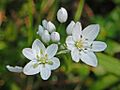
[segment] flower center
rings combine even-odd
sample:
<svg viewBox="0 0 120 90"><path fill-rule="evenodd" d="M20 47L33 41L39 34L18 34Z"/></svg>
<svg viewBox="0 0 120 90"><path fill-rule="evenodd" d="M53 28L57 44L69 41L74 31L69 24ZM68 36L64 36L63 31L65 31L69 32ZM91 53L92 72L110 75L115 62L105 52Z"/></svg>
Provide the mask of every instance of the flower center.
<svg viewBox="0 0 120 90"><path fill-rule="evenodd" d="M78 40L75 44L75 46L79 49L81 49L83 47L83 43L81 39L79 42Z"/></svg>
<svg viewBox="0 0 120 90"><path fill-rule="evenodd" d="M45 64L53 65L53 62L49 60L48 59L47 53L45 56L41 57L40 58L37 54L37 60L38 62L33 65L33 68L35 68L39 65L42 64L45 68Z"/></svg>
<svg viewBox="0 0 120 90"><path fill-rule="evenodd" d="M46 62L47 57L40 57L42 58L38 59L38 62L41 64L45 64Z"/></svg>
<svg viewBox="0 0 120 90"><path fill-rule="evenodd" d="M54 63L52 61L48 60L48 58L47 53L45 56L40 58L41 59L38 59L39 64L48 64L52 65Z"/></svg>

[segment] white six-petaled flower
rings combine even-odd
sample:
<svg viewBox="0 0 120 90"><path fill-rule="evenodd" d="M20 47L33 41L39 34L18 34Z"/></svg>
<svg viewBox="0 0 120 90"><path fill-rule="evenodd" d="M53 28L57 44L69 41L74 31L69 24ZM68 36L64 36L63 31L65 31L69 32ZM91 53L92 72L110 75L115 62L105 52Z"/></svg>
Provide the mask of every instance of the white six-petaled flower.
<svg viewBox="0 0 120 90"><path fill-rule="evenodd" d="M58 45L56 44L52 44L46 48L45 48L44 44L39 40L37 39L33 42L32 47L33 48L26 48L22 50L24 51L22 51L24 56L30 60L30 61L23 69L24 74L28 75L32 75L36 74L40 72L40 74L43 80L47 80L50 76L51 74L51 70L55 70L56 69L60 66L60 62L58 58L53 56L57 55L56 54L58 49Z"/></svg>
<svg viewBox="0 0 120 90"><path fill-rule="evenodd" d="M106 46L107 47L106 43L99 41L94 41L97 36L99 32L99 25L97 24L90 25L86 27L86 28L82 30L82 28L81 23L77 22L74 26L72 33L72 35L67 37L66 40L67 47L71 52L71 54L73 61L78 62L80 61L78 60L80 60L89 65L92 66L96 67L98 62L97 61L96 54L95 56L94 52L97 52L105 50Z"/></svg>

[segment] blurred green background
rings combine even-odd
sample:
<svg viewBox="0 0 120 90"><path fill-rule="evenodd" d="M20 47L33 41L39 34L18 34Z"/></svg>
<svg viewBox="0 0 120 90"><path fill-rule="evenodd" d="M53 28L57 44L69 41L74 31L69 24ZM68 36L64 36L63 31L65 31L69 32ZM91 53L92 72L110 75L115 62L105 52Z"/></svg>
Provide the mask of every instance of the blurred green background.
<svg viewBox="0 0 120 90"><path fill-rule="evenodd" d="M120 0L0 0L0 90L120 90ZM6 69L6 65L10 64L14 66L17 65L24 66L28 61L22 54L22 49L26 47L30 47L34 39L40 37L35 33L38 29L38 25L42 23L40 22L44 19L50 20L55 23L56 27L59 28L60 24L56 19L56 15L57 11L61 6L67 9L69 17L66 23L62 27L59 31L62 38L61 42L64 42L66 34L65 31L66 26L70 23L71 20L79 21L83 24L83 28L90 24L96 23L100 24L101 30L97 40L101 40L107 43L108 47L105 51L101 53L97 53L99 63L98 67L94 68L87 65L81 62L79 63L74 63L71 59L70 54L63 55L59 56L61 63L60 68L52 72L52 74L49 80L45 81L42 80L39 74L32 76L26 76L22 73L14 73L10 72Z"/></svg>

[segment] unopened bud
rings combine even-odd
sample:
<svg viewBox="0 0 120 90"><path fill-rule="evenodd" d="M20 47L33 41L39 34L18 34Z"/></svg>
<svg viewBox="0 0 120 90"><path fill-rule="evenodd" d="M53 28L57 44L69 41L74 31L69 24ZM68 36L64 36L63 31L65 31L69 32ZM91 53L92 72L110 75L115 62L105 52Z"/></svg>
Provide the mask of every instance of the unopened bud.
<svg viewBox="0 0 120 90"><path fill-rule="evenodd" d="M46 29L43 33L41 38L43 42L47 43L50 42L50 35L48 31Z"/></svg>
<svg viewBox="0 0 120 90"><path fill-rule="evenodd" d="M55 31L56 28L54 24L50 21L47 23L47 29L51 34L54 30Z"/></svg>
<svg viewBox="0 0 120 90"><path fill-rule="evenodd" d="M67 21L68 15L68 14L65 8L62 7L62 8L58 10L57 14L57 18L59 22L63 23Z"/></svg>
<svg viewBox="0 0 120 90"><path fill-rule="evenodd" d="M43 27L40 25L39 25L37 34L40 36L42 36L42 35L44 31Z"/></svg>
<svg viewBox="0 0 120 90"><path fill-rule="evenodd" d="M47 29L47 22L48 24L47 20L44 19L42 22L43 27L46 29Z"/></svg>
<svg viewBox="0 0 120 90"><path fill-rule="evenodd" d="M59 42L60 40L60 36L58 32L52 32L51 35L51 40L54 42Z"/></svg>

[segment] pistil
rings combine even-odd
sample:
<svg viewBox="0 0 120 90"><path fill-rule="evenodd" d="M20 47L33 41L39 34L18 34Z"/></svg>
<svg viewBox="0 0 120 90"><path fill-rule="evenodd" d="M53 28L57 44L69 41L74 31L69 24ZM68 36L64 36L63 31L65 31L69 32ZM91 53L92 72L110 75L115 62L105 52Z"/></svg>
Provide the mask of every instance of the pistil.
<svg viewBox="0 0 120 90"><path fill-rule="evenodd" d="M75 46L79 49L83 48L83 43L81 39L79 42L78 40L75 44Z"/></svg>

